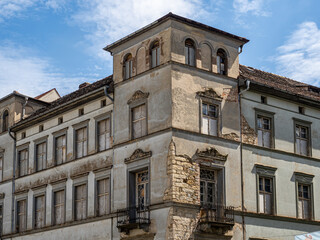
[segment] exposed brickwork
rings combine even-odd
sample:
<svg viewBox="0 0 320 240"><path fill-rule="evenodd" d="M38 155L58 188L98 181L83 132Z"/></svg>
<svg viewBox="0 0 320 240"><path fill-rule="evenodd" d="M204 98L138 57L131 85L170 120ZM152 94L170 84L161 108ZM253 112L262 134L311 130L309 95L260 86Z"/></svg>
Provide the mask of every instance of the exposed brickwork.
<svg viewBox="0 0 320 240"><path fill-rule="evenodd" d="M222 97L225 101L230 102L237 102L238 100L238 89L236 88L224 88L223 90Z"/></svg>
<svg viewBox="0 0 320 240"><path fill-rule="evenodd" d="M223 134L222 137L226 139L238 141L240 140L240 137L235 133L230 133L226 134Z"/></svg>
<svg viewBox="0 0 320 240"><path fill-rule="evenodd" d="M242 136L242 140L244 143L253 144L257 144L257 135L254 129L250 127L250 126L247 121L243 115L241 115L241 120Z"/></svg>

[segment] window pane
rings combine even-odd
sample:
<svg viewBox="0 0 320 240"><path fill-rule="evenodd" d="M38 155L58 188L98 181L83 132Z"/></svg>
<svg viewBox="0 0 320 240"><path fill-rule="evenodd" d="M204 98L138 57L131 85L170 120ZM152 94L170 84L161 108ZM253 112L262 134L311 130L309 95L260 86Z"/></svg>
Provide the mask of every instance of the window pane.
<svg viewBox="0 0 320 240"><path fill-rule="evenodd" d="M195 66L195 52L193 47L189 47L189 63L191 66Z"/></svg>
<svg viewBox="0 0 320 240"><path fill-rule="evenodd" d="M39 228L44 227L45 213L45 198L44 196L40 196L35 198L35 228Z"/></svg>
<svg viewBox="0 0 320 240"><path fill-rule="evenodd" d="M268 192L272 192L271 187L271 179L265 178L265 191Z"/></svg>
<svg viewBox="0 0 320 240"><path fill-rule="evenodd" d="M205 117L203 117L202 120L202 133L207 134L209 134L209 119Z"/></svg>
<svg viewBox="0 0 320 240"><path fill-rule="evenodd" d="M263 146L266 147L271 147L270 134L270 132L266 131L263 133Z"/></svg>
<svg viewBox="0 0 320 240"><path fill-rule="evenodd" d="M217 131L218 133L217 128L217 120L215 119L210 119L210 120L209 124L210 122L209 134L213 136L217 136Z"/></svg>
<svg viewBox="0 0 320 240"><path fill-rule="evenodd" d="M259 211L260 213L264 213L265 212L264 207L264 194L260 193L259 196Z"/></svg>
<svg viewBox="0 0 320 240"><path fill-rule="evenodd" d="M156 63L157 58L156 53L156 49L152 49L152 67L156 67L157 66Z"/></svg>
<svg viewBox="0 0 320 240"><path fill-rule="evenodd" d="M60 224L64 223L64 203L65 197L64 190L53 193L55 194L54 195L54 224Z"/></svg>
<svg viewBox="0 0 320 240"><path fill-rule="evenodd" d="M86 203L87 199L86 190L86 185L80 185L75 188L75 220L79 220L87 218L86 217Z"/></svg>
<svg viewBox="0 0 320 240"><path fill-rule="evenodd" d="M270 194L265 194L265 213L268 214L272 214L272 195Z"/></svg>
<svg viewBox="0 0 320 240"><path fill-rule="evenodd" d="M308 148L308 144L306 140L301 140L299 141L300 149L300 154L305 155L309 154L308 153L307 148Z"/></svg>
<svg viewBox="0 0 320 240"><path fill-rule="evenodd" d="M305 219L309 219L310 217L310 201L306 200L304 200L302 201L303 207L303 218Z"/></svg>
<svg viewBox="0 0 320 240"><path fill-rule="evenodd" d="M263 140L263 131L262 130L258 130L257 132L258 136L258 145L260 146L264 146L263 143L264 145Z"/></svg>

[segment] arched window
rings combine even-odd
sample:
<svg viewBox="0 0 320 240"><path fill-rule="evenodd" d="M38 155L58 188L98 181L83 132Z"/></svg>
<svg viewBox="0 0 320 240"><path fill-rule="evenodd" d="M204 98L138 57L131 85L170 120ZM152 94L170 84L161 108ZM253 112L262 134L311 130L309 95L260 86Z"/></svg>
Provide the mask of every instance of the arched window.
<svg viewBox="0 0 320 240"><path fill-rule="evenodd" d="M217 54L217 70L218 74L225 75L227 75L227 59L225 51L222 49L218 49Z"/></svg>
<svg viewBox="0 0 320 240"><path fill-rule="evenodd" d="M4 110L2 121L3 119L2 126L2 131L4 132L8 130L9 118L9 114L7 109L5 112Z"/></svg>
<svg viewBox="0 0 320 240"><path fill-rule="evenodd" d="M132 56L133 55L130 54L126 55L126 56L124 60L124 79L128 79L132 77Z"/></svg>
<svg viewBox="0 0 320 240"><path fill-rule="evenodd" d="M190 39L187 39L185 42L185 58L186 64L191 66L195 66L195 46L194 42Z"/></svg>
<svg viewBox="0 0 320 240"><path fill-rule="evenodd" d="M152 44L151 49L151 67L153 68L157 66L159 66L160 60L160 46L159 41L156 41Z"/></svg>

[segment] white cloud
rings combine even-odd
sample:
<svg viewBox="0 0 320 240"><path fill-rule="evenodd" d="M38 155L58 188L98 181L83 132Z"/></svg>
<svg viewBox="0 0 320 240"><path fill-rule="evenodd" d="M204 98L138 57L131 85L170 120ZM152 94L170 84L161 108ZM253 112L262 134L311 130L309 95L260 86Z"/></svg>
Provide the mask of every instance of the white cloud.
<svg viewBox="0 0 320 240"><path fill-rule="evenodd" d="M52 88L56 88L63 95L72 91L76 90L79 84L90 79L90 78L84 76L64 78L61 73L57 73L52 67L49 60L33 56L32 52L28 49L9 43L0 45L0 86L6 86L0 88L0 98L15 90L21 93L34 97Z"/></svg>
<svg viewBox="0 0 320 240"><path fill-rule="evenodd" d="M146 25L166 14L170 12L194 19L201 18L206 19L206 17L214 18L214 15L210 15L205 9L206 9L204 0L164 0L160 1L152 0L125 0L121 1L107 0L91 0L93 1L79 0L80 11L72 16L73 23L79 25L84 31L88 33L86 36L86 44L90 44L91 53L96 56L98 55L106 59L106 54L100 49L113 42Z"/></svg>
<svg viewBox="0 0 320 240"><path fill-rule="evenodd" d="M269 12L265 11L264 6L265 8L265 1L267 0L234 0L233 3L233 7L235 11L238 16L241 15L249 13L252 13L253 15L260 16L269 16L270 14Z"/></svg>
<svg viewBox="0 0 320 240"><path fill-rule="evenodd" d="M289 77L309 84L316 85L320 86L320 30L315 22L304 22L299 25L297 29L290 35L288 39L283 45L278 48L278 54L276 57L276 62L278 63L277 70L280 74L284 75Z"/></svg>

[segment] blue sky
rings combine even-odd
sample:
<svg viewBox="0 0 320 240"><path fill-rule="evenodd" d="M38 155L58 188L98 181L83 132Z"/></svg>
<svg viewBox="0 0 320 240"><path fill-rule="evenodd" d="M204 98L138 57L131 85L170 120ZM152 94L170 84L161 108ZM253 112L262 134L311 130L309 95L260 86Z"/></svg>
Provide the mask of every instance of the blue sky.
<svg viewBox="0 0 320 240"><path fill-rule="evenodd" d="M112 74L112 59L109 53L102 50L104 46L144 26L171 11L176 14L196 20L228 32L247 38L251 41L246 44L240 57L240 63L266 71L285 76L320 87L320 0L217 0L213 1L197 0L138 0L123 0L119 1L111 0L0 0L0 98L16 90L30 96L36 96L54 87L63 95L76 90L79 84L86 81L92 82Z"/></svg>

